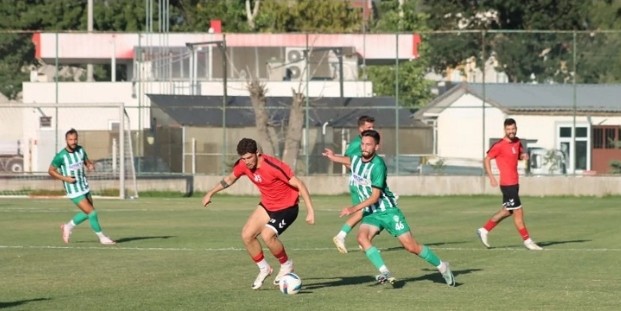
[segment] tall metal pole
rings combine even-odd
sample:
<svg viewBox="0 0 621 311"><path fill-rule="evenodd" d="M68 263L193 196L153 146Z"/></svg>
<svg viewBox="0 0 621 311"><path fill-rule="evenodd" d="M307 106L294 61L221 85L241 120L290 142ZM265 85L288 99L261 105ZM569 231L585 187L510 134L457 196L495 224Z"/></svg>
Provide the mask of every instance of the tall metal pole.
<svg viewBox="0 0 621 311"><path fill-rule="evenodd" d="M338 54L339 68L339 81L340 93L340 97L343 98L344 96L344 77L343 58L343 48L338 48L337 50Z"/></svg>
<svg viewBox="0 0 621 311"><path fill-rule="evenodd" d="M55 126L55 152L58 152L59 148L59 138L58 140L59 132L59 115L58 111L59 97L59 74L58 76L59 68L59 35L56 31L55 42L55 72L54 76L55 82L55 105L56 103L55 112L55 118L54 122Z"/></svg>
<svg viewBox="0 0 621 311"><path fill-rule="evenodd" d="M395 76L395 138L396 142L395 147L395 154L396 174L399 175L400 168L399 161L399 154L400 150L399 145L399 35L401 20L399 20L398 26L398 30L396 34L396 56L395 61L396 65Z"/></svg>
<svg viewBox="0 0 621 311"><path fill-rule="evenodd" d="M572 148L570 148L569 152L572 153L570 157L573 161L573 163L571 163L571 167L573 167L573 175L577 174L576 173L577 152L576 151L576 125L577 103L577 90L576 79L577 71L576 73L577 65L576 66L577 58L577 48L576 31L573 31L573 51L572 55L573 59L573 77L572 81L573 87L573 99L572 97L573 105L573 115L572 138Z"/></svg>
<svg viewBox="0 0 621 311"><path fill-rule="evenodd" d="M481 61L482 83L482 139L482 163L484 163L484 159L486 155L486 73L485 75L486 67L485 69L486 61L485 39L486 33L484 29L481 33ZM483 178L483 183L485 183L485 178Z"/></svg>
<svg viewBox="0 0 621 311"><path fill-rule="evenodd" d="M305 126L304 137L305 145L304 143L305 165L305 171L306 175L309 175L309 150L308 146L309 142L309 89L310 71L309 60L310 56L309 45L309 37L308 32L305 37L306 46L305 55L305 68L306 74L305 107Z"/></svg>
<svg viewBox="0 0 621 311"><path fill-rule="evenodd" d="M88 0L87 5L87 30L90 34L93 30L93 0ZM93 64L88 63L90 64L87 64L87 81L93 81Z"/></svg>
<svg viewBox="0 0 621 311"><path fill-rule="evenodd" d="M223 70L223 94L222 111L223 141L222 164L222 174L224 175L226 171L227 138L226 127L226 104L228 99L227 88L227 75L228 77L227 68L228 70L226 50L227 49L226 42L226 38L224 33L222 37L222 42L220 46L222 54Z"/></svg>

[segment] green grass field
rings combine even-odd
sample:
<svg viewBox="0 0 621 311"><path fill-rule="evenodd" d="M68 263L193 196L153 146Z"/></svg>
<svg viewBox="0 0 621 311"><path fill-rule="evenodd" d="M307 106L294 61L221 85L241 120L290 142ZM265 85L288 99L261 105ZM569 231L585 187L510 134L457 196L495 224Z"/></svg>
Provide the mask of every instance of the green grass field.
<svg viewBox="0 0 621 311"><path fill-rule="evenodd" d="M242 225L258 200L254 197L216 196L210 208L202 208L198 197L182 199L146 198L124 201L95 199L104 231L119 242L115 247L99 245L87 222L75 229L70 245L61 242L59 225L71 218L77 209L67 200L0 199L0 308L14 310L374 310L618 310L621 302L617 295L621 290L621 269L618 264L621 253L621 197L596 198L582 197L523 198L527 225L532 236L545 250L540 252L526 251L510 219L500 224L489 236L494 249L484 249L474 233L499 206L499 197L401 197L399 202L417 239L431 247L442 259L450 262L458 283L457 287L449 288L435 269L422 260L404 251L395 239L383 233L375 241L392 273L402 282L398 288L374 284L375 268L357 248L354 236L348 237L349 254L341 255L333 247L331 239L343 222L337 215L348 202L347 196L316 197L316 226L306 225L304 207L297 221L282 237L297 272L303 280L303 291L294 296L283 295L270 283L255 292L249 288L258 270L244 250L239 235ZM277 271L277 261L266 252L267 259Z"/></svg>

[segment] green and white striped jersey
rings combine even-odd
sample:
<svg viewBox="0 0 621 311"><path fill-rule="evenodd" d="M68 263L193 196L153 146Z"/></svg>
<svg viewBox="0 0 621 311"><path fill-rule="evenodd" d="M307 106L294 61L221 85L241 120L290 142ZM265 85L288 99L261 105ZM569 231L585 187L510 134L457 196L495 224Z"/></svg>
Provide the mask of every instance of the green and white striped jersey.
<svg viewBox="0 0 621 311"><path fill-rule="evenodd" d="M348 145L344 154L345 156L350 157L356 155L360 156L361 154L361 136L358 134L355 138L350 141Z"/></svg>
<svg viewBox="0 0 621 311"><path fill-rule="evenodd" d="M86 179L85 172L85 162L88 158L86 151L79 144L73 152L70 152L65 148L56 154L51 164L54 167L64 176L73 176L76 180L75 184L63 182L67 197L74 198L87 193L90 191L89 185Z"/></svg>
<svg viewBox="0 0 621 311"><path fill-rule="evenodd" d="M376 155L368 162L363 162L361 156L355 155L351 157L351 179L352 185L356 190L360 203L370 197L372 192L372 188L377 188L382 191L378 202L370 206L364 208L364 215L384 211L394 208L398 208L395 196L389 189L387 182L387 169L384 160L380 157Z"/></svg>

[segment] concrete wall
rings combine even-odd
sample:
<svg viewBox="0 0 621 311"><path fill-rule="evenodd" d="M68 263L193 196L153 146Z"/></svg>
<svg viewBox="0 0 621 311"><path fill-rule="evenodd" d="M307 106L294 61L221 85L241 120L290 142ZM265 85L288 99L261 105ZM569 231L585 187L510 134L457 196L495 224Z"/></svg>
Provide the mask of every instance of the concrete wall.
<svg viewBox="0 0 621 311"><path fill-rule="evenodd" d="M392 191L399 195L405 196L412 195L427 195L431 196L454 195L500 195L500 189L490 187L486 178L478 176L394 176L387 180ZM606 176L568 177L552 176L548 177L521 177L520 192L522 196L592 196L621 195L621 177ZM334 195L346 193L347 176L302 176L301 179L307 184L311 195ZM54 181L49 178L22 180L0 179L0 189L6 192L28 189L62 190L60 182ZM177 191L181 193L187 189L185 179L160 179L138 180L138 191ZM248 179L243 177L234 185L221 193L232 195L258 195L258 191ZM195 176L194 181L194 193L203 193L221 181L222 176ZM118 186L118 182L90 180L91 188L96 189L110 189Z"/></svg>
<svg viewBox="0 0 621 311"><path fill-rule="evenodd" d="M500 195L500 188L491 188L486 177L472 176L397 176L388 178L389 186L393 192L399 195L428 195L432 196L453 195ZM520 184L520 194L526 196L592 196L621 195L621 177L551 177L522 177ZM307 185L311 194L326 195L333 195L346 193L347 176L302 176L301 178ZM258 192L246 178L242 178L232 187L222 192L234 195L241 195L258 194ZM195 192L202 193L209 189L222 179L217 176L197 176L194 182Z"/></svg>

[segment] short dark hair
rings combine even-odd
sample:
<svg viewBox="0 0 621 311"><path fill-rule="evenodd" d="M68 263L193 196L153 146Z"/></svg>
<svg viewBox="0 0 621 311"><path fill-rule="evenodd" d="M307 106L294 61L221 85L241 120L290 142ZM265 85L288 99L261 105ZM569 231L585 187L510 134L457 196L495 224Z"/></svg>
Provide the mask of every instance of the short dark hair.
<svg viewBox="0 0 621 311"><path fill-rule="evenodd" d="M372 137L375 141L376 145L380 143L380 133L374 130L366 130L361 133L361 137L366 137L364 136Z"/></svg>
<svg viewBox="0 0 621 311"><path fill-rule="evenodd" d="M74 135L72 134L78 135L77 129L76 131L74 128L72 128L66 132L65 137L66 138L68 138L69 135Z"/></svg>
<svg viewBox="0 0 621 311"><path fill-rule="evenodd" d="M358 118L358 122L357 123L359 127L364 125L364 124L368 122L369 123L374 123L375 121L376 120L372 117L367 115L363 115Z"/></svg>
<svg viewBox="0 0 621 311"><path fill-rule="evenodd" d="M507 126L513 125L516 125L516 121L512 118L507 118L508 119L505 119L504 124L505 128Z"/></svg>
<svg viewBox="0 0 621 311"><path fill-rule="evenodd" d="M241 156L247 153L253 153L253 154L257 153L258 148L255 140L248 138L244 138L239 141L239 142L237 146L237 152L239 156Z"/></svg>

